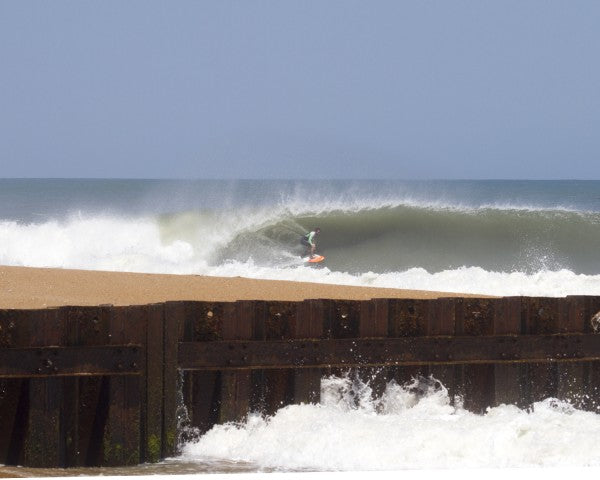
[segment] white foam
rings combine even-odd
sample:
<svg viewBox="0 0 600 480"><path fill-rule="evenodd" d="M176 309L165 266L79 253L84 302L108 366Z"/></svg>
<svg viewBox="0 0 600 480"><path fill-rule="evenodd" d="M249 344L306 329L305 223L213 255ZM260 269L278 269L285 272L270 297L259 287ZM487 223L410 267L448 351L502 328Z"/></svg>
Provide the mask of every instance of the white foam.
<svg viewBox="0 0 600 480"><path fill-rule="evenodd" d="M196 462L224 460L247 462L259 468L331 471L472 468L503 468L600 466L600 451L597 447L597 439L600 434L600 415L577 410L568 404L551 399L536 403L530 413L507 404L492 408L484 415L477 415L451 405L445 389L430 387L424 395L390 382L382 398L370 399L368 386L358 386L348 378L333 377L322 382L322 402L318 405L291 405L281 409L269 419L254 414L242 425L229 424L216 426L197 441L184 446L182 459Z"/></svg>
<svg viewBox="0 0 600 480"><path fill-rule="evenodd" d="M349 273L332 271L327 268L316 269L311 267L300 266L285 268L260 267L250 262L243 263L231 262L217 267L208 267L204 274L218 276L241 276L251 278L285 280L344 285L464 293L503 296L547 296L560 297L568 295L600 295L600 275L591 275L577 274L569 270L551 271L544 270L531 274L520 272L491 272L478 267L464 267L432 273L420 268L414 268L401 272L393 272L380 274L372 272L354 275Z"/></svg>

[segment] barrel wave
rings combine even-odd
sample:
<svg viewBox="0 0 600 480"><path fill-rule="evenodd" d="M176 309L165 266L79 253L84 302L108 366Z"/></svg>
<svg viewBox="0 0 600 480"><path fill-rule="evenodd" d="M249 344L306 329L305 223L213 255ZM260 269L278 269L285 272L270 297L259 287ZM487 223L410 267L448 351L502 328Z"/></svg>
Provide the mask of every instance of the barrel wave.
<svg viewBox="0 0 600 480"><path fill-rule="evenodd" d="M335 210L316 214L308 213L273 219L270 223L239 232L219 253L221 259L245 260L249 257L267 259L287 250L294 251L299 235L318 225L322 231L319 240L320 252L328 256L328 268L356 273L370 271L381 273L419 267L434 272L466 266L478 266L487 270L507 272L516 271L531 273L544 269L553 270L567 269L580 273L592 274L600 271L600 215L592 212L584 213L562 210L537 210L492 208L472 209L434 208L400 205L392 207L346 211Z"/></svg>

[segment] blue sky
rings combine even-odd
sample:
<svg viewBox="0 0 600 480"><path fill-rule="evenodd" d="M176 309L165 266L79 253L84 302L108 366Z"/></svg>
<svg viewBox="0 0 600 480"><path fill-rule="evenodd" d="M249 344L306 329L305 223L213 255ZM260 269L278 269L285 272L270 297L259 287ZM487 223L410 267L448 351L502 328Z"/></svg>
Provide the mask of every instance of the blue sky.
<svg viewBox="0 0 600 480"><path fill-rule="evenodd" d="M175 1L0 1L0 177L241 178L600 178L600 1L454 1Z"/></svg>

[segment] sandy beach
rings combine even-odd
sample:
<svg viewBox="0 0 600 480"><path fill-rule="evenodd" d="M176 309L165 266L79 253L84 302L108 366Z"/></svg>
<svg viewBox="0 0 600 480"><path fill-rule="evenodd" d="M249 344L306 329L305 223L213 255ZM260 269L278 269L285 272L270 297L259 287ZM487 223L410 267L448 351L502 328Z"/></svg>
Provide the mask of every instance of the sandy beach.
<svg viewBox="0 0 600 480"><path fill-rule="evenodd" d="M132 273L17 267L0 266L0 308L40 308L65 305L98 305L102 304L131 305L180 300L224 301L247 300L271 300L294 301L311 298L351 299L362 300L373 298L436 298L444 296L466 296L458 293L332 285L328 284L250 279L238 277L214 277L187 275L148 274Z"/></svg>

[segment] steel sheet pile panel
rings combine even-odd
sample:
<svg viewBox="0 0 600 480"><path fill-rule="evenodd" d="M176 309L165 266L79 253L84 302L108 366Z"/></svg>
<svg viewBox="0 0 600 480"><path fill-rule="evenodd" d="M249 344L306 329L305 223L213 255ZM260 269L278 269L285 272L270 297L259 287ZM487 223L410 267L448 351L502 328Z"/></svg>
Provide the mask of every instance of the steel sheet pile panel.
<svg viewBox="0 0 600 480"><path fill-rule="evenodd" d="M299 302L291 302L271 301L267 303L267 314L264 318L265 322L264 329L261 333L256 336L257 339L272 340L282 340L292 338L296 322L296 318L297 310L299 306Z"/></svg>
<svg viewBox="0 0 600 480"><path fill-rule="evenodd" d="M407 364L407 362L399 362L400 359L412 359L415 355L414 343L410 338L420 338L425 336L429 327L429 316L431 308L430 300L394 299L388 302L388 338L407 339L407 344L389 345L376 354L379 343L375 343L373 352L376 356L372 357L373 360L380 359L389 365L385 370L387 382L392 380L401 385L410 383L416 378L427 375L427 365L421 364ZM384 389L380 385L379 390ZM384 381L380 378L379 382Z"/></svg>
<svg viewBox="0 0 600 480"><path fill-rule="evenodd" d="M140 463L141 417L141 382L139 376L111 376L109 380L109 400L108 415L103 446L103 464L108 466L133 465ZM110 344L125 345L130 344L139 345L145 343L146 330L144 313L140 307L113 307L109 321Z"/></svg>
<svg viewBox="0 0 600 480"><path fill-rule="evenodd" d="M109 391L108 376L83 376L77 377L65 378L64 400L65 420L64 428L67 446L65 465L70 466L102 465L102 454L104 430L107 416ZM68 347L93 348L105 346L109 343L110 334L109 327L111 307L68 307L61 307L59 315L65 320L66 330L66 343Z"/></svg>
<svg viewBox="0 0 600 480"><path fill-rule="evenodd" d="M359 337L360 302L348 300L334 300L332 301L322 300L325 309L330 308L324 317L323 338L333 338L338 339L351 338L355 338Z"/></svg>
<svg viewBox="0 0 600 480"><path fill-rule="evenodd" d="M57 377L30 378L29 393L29 409L27 434L25 442L25 450L24 463L33 467L48 467L62 464L64 453L64 445L61 445L60 414L62 399L61 379ZM64 332L64 320L57 315L57 309L35 311L29 319L30 330L29 335L31 346L61 345ZM52 366L52 358L47 358L47 367L53 370L57 367Z"/></svg>
<svg viewBox="0 0 600 480"><path fill-rule="evenodd" d="M12 465L23 463L24 447L28 424L29 397L29 381L25 379L13 378L0 378L0 433L0 463ZM28 310L0 310L0 348L5 349L29 346L29 327L28 320L32 313Z"/></svg>
<svg viewBox="0 0 600 480"><path fill-rule="evenodd" d="M317 357L326 367L325 371L329 375L341 376L349 373L351 368L356 367L355 359L362 358L362 352L355 347L359 341L359 327L361 308L361 302L350 300L330 300L327 304L327 314L324 319L323 341L317 344L312 341L307 342L303 341L294 345L294 352L290 356L295 364L304 367L316 363Z"/></svg>
<svg viewBox="0 0 600 480"><path fill-rule="evenodd" d="M431 303L429 300L397 299L390 299L388 305L388 338L410 338L415 337L419 338L426 335L429 327L428 322ZM424 374L424 367L420 365L411 365L407 366L393 366L385 368L387 380L393 380L398 383L403 384L410 381L413 377ZM410 348L404 347L401 351L396 348L386 349L375 358L382 362L388 363L393 365L399 358L410 358Z"/></svg>
<svg viewBox="0 0 600 480"><path fill-rule="evenodd" d="M484 363L470 364L466 363L457 369L457 391L464 399L464 407L475 412L481 412L494 402L494 365L490 363ZM498 303L496 299L465 298L460 303L461 307L456 319L456 328L455 332L457 336L477 337L479 338L492 335L494 326L494 312Z"/></svg>
<svg viewBox="0 0 600 480"><path fill-rule="evenodd" d="M251 376L252 392L250 408L254 411L259 411L269 415L273 414L281 407L293 402L294 390L294 372L289 369L276 368L267 370L261 369L253 370ZM253 339L259 341L265 341L284 340L292 338L297 319L298 302L287 302L275 301L273 302L261 302L256 317Z"/></svg>
<svg viewBox="0 0 600 480"><path fill-rule="evenodd" d="M549 335L559 332L559 299L553 298L544 298L524 297L523 301L524 319L523 329L525 334L530 335L544 334ZM547 358L545 362L529 362L525 383L523 388L526 395L527 403L533 403L549 397L556 397L558 393L558 364L551 358Z"/></svg>
<svg viewBox="0 0 600 480"><path fill-rule="evenodd" d="M0 378L0 425L4 425L0 432L0 464L14 463L9 460L12 441L12 433L15 422L15 415L19 402L20 381L14 379ZM14 330L14 319L10 317L13 312L0 309L0 349L9 348L12 344L12 330Z"/></svg>
<svg viewBox="0 0 600 480"><path fill-rule="evenodd" d="M310 368L288 368L295 365L286 365L281 356L276 353L268 357L276 362L281 368L277 368L254 371L252 380L254 399L253 408L262 411L267 414L272 414L284 406L293 403L310 403L318 402L320 398L320 382L322 370L318 367ZM268 302L266 314L259 317L265 322L265 329L257 328L253 339L271 342L292 342L297 339L320 339L330 332L334 325L332 321L333 302L329 300L309 300L301 302ZM303 364L303 359L299 358L294 364L299 366Z"/></svg>
<svg viewBox="0 0 600 480"><path fill-rule="evenodd" d="M595 398L593 388L590 381L590 377L592 369L592 363L587 361L560 361L557 370L557 394L559 398L567 400L577 408L587 408L594 403ZM586 312L589 308L585 297L579 296L573 296L563 299L559 313L559 322L558 329L559 333L583 334L587 331L586 324ZM583 348L575 353L578 357L583 357Z"/></svg>
<svg viewBox="0 0 600 480"><path fill-rule="evenodd" d="M212 427L218 420L221 389L221 379L220 372L209 370L183 370L183 401L186 406L191 427L203 433ZM226 305L222 302L194 302L189 304L186 311L183 340L187 342L210 342L223 340L223 317ZM179 435L187 436L187 430L180 428Z"/></svg>
<svg viewBox="0 0 600 480"><path fill-rule="evenodd" d="M519 362L511 363L496 363L494 366L494 405L507 404L514 404L522 407L526 406L526 393L523 388L527 381L527 365ZM523 305L521 297L507 297L497 300L495 303L493 322L494 335L521 335L523 327ZM511 356L509 352L502 352L507 359Z"/></svg>
<svg viewBox="0 0 600 480"><path fill-rule="evenodd" d="M391 299L389 302L389 337L393 338L400 337L409 337L425 335L428 327L427 322L430 300Z"/></svg>
<svg viewBox="0 0 600 480"><path fill-rule="evenodd" d="M388 336L389 328L389 319L390 301L387 299L373 299L360 302L359 337L364 338L368 338L372 337L379 338Z"/></svg>
<svg viewBox="0 0 600 480"><path fill-rule="evenodd" d="M163 337L163 404L162 427L162 458L176 454L178 429L177 412L179 400L179 342L183 341L185 321L188 316L188 309L193 302L175 301L166 303L164 308Z"/></svg>
<svg viewBox="0 0 600 480"><path fill-rule="evenodd" d="M252 379L250 369L232 369L221 372L221 393L219 413L219 422L241 421L247 416L250 405ZM222 327L223 341L249 340L253 337L255 322L255 311L256 301L239 301L234 303L224 305L224 311Z"/></svg>
<svg viewBox="0 0 600 480"><path fill-rule="evenodd" d="M455 335L457 311L459 315L462 311L462 299L450 298L442 298L431 301L427 312L425 328L424 334L428 336L452 336ZM429 374L436 380L442 383L447 390L449 397L453 400L459 392L457 381L457 376L461 373L460 368L454 365L439 363L429 365ZM441 351L435 352L436 360L452 360L452 355Z"/></svg>
<svg viewBox="0 0 600 480"><path fill-rule="evenodd" d="M326 300L306 300L298 304L295 321L293 327L291 338L296 339L317 339L322 338L325 334L325 324L331 325L331 319L334 309L333 302ZM318 403L320 400L320 388L322 372L320 368L314 367L312 368L302 368L294 370L293 393L293 403ZM318 357L319 363L322 359Z"/></svg>
<svg viewBox="0 0 600 480"><path fill-rule="evenodd" d="M189 341L196 341L200 342L209 341L217 341L223 339L223 317L226 303L222 302L186 302L186 310L184 330L184 338Z"/></svg>
<svg viewBox="0 0 600 480"><path fill-rule="evenodd" d="M569 337L564 337L564 341L553 349L546 362L530 363L526 388L529 402L536 402L548 397L556 397L567 400L579 407L585 407L592 389L590 385L590 374L593 365L587 360L595 354L594 339L585 334L580 338L576 335L573 340L577 343L568 342ZM526 304L524 328L529 335L543 334L550 335L566 334L582 334L589 331L585 320L590 308L590 301L585 297L568 297L564 299L546 298L526 298L522 301ZM583 361L578 359L588 357Z"/></svg>
<svg viewBox="0 0 600 480"><path fill-rule="evenodd" d="M141 380L145 382L142 395L141 425L142 433L141 451L140 455L144 462L158 462L166 452L163 452L163 426L162 422L163 412L163 389L164 381L163 360L164 338L164 304L152 304L143 307L143 314L146 318L145 343L146 347L145 364L145 377Z"/></svg>
<svg viewBox="0 0 600 480"><path fill-rule="evenodd" d="M387 299L373 299L360 302L359 336L362 338L385 338L389 335L390 325L391 301ZM389 368L384 366L359 368L358 374L360 379L371 388L373 398L380 398L385 391L390 375Z"/></svg>

